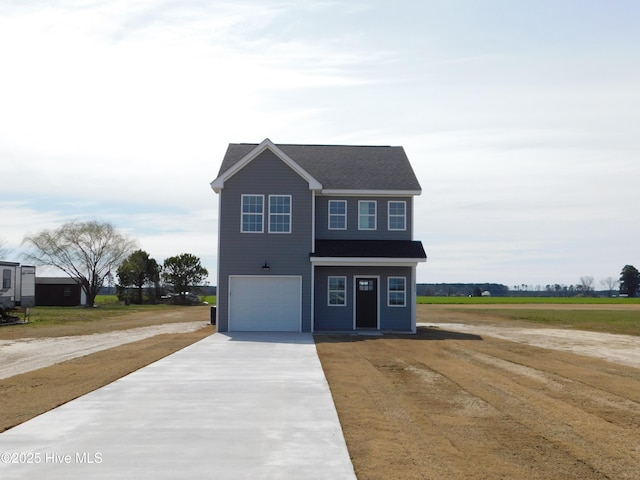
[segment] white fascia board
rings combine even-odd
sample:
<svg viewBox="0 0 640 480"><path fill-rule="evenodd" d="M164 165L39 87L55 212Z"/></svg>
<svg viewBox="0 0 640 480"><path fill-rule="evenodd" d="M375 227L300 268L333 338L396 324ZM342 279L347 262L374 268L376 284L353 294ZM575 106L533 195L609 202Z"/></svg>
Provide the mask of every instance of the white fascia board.
<svg viewBox="0 0 640 480"><path fill-rule="evenodd" d="M212 189L218 194L223 187L225 180L233 176L253 160L266 150L269 149L294 171L309 183L309 189L316 191L322 189L322 184L318 181L272 142L268 137L230 168L217 178L210 184Z"/></svg>
<svg viewBox="0 0 640 480"><path fill-rule="evenodd" d="M393 197L400 197L404 196L409 197L419 195L421 194L421 190L371 190L331 189L324 189L320 192L324 195L341 196L377 196L382 197L386 196Z"/></svg>
<svg viewBox="0 0 640 480"><path fill-rule="evenodd" d="M310 257L311 263L315 266L345 266L349 265L368 266L417 266L417 263L422 262L426 262L426 259L406 258L394 258L372 257Z"/></svg>

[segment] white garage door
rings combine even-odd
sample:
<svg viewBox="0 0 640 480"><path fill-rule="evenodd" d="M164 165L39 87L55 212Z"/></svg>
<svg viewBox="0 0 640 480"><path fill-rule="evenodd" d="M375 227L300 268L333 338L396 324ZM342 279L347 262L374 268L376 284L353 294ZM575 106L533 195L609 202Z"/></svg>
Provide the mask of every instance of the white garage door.
<svg viewBox="0 0 640 480"><path fill-rule="evenodd" d="M301 331L301 278L285 276L230 276L229 331Z"/></svg>

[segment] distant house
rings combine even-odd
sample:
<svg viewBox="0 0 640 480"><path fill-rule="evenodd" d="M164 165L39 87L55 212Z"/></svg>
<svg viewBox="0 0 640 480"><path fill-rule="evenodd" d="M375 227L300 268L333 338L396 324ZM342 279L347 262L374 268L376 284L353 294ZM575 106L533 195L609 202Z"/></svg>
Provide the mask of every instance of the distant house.
<svg viewBox="0 0 640 480"><path fill-rule="evenodd" d="M36 277L35 288L36 306L78 306L86 303L86 296L82 288L79 280L68 277Z"/></svg>
<svg viewBox="0 0 640 480"><path fill-rule="evenodd" d="M416 265L427 260L421 241L413 240L414 197L422 192L403 147L275 144L266 138L261 144L230 144L212 188L219 196L219 233L217 309L218 331L313 331L370 329L416 332Z"/></svg>

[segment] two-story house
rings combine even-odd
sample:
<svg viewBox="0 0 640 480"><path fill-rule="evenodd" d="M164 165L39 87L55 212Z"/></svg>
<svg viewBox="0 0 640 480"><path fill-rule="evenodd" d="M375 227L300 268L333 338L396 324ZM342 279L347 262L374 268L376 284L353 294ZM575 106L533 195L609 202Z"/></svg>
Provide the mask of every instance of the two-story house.
<svg viewBox="0 0 640 480"><path fill-rule="evenodd" d="M219 196L219 240L217 296L218 331L346 331L364 329L416 332L416 265L427 260L421 242L413 240L413 197L421 193L421 188L402 147L274 144L267 138L261 144L230 144L212 188Z"/></svg>

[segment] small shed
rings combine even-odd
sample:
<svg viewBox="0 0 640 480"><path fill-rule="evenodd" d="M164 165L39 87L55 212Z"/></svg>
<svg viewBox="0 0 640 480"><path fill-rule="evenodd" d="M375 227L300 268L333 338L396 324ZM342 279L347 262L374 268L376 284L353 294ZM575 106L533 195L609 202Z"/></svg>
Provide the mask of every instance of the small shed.
<svg viewBox="0 0 640 480"><path fill-rule="evenodd" d="M81 286L79 279L67 277L36 277L35 288L36 305L41 306L78 306L86 303L86 296Z"/></svg>

